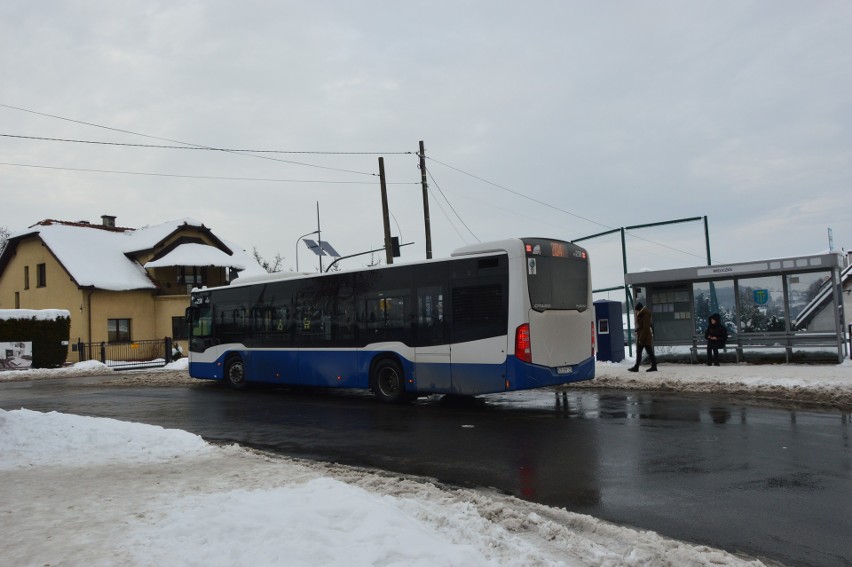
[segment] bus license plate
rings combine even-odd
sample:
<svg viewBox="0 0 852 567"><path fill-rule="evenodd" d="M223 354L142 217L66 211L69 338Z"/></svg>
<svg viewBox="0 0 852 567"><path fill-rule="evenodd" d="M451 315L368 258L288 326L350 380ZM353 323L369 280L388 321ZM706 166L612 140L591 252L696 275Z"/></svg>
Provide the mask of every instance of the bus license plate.
<svg viewBox="0 0 852 567"><path fill-rule="evenodd" d="M573 372L573 368L570 366L561 366L563 367L558 367L556 368L557 374L563 375L566 374L570 374Z"/></svg>

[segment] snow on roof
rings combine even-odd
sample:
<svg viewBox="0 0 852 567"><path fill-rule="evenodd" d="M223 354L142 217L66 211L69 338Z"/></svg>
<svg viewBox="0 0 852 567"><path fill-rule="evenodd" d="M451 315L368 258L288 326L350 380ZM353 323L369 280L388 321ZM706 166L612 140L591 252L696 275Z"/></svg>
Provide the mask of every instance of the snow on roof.
<svg viewBox="0 0 852 567"><path fill-rule="evenodd" d="M221 241L233 252L232 261L241 263L244 267L240 272L240 277L264 275L268 272L259 264L256 258L247 252L236 243L220 238Z"/></svg>
<svg viewBox="0 0 852 567"><path fill-rule="evenodd" d="M205 266L230 267L239 270L244 270L246 265L237 261L234 256L230 256L217 248L208 245L196 243L188 243L180 245L160 259L146 263L144 268L152 268L182 266Z"/></svg>
<svg viewBox="0 0 852 567"><path fill-rule="evenodd" d="M106 231L91 227L53 224L34 227L33 232L37 233L81 288L90 286L102 289L116 291L139 289L155 289L156 286L142 266L126 256L125 249L129 243L128 232L120 232Z"/></svg>
<svg viewBox="0 0 852 567"><path fill-rule="evenodd" d="M14 234L11 238L38 234L63 266L81 287L91 286L100 289L115 291L157 288L143 267L128 254L150 249L176 231L184 227L204 228L203 223L191 218L183 218L137 229L107 229L101 226L57 221L47 221ZM212 246L197 245L211 249L203 254L208 259L214 255L214 251L230 259L225 263L213 263L212 265L231 266L249 275L265 273L253 258L238 246L220 239L233 253L232 257ZM186 263L190 266L210 264Z"/></svg>
<svg viewBox="0 0 852 567"><path fill-rule="evenodd" d="M63 317L70 318L70 312L63 309L44 309L40 310L20 309L0 309L0 320L26 319L47 320L54 320Z"/></svg>
<svg viewBox="0 0 852 567"><path fill-rule="evenodd" d="M124 249L125 252L133 252L151 249L157 244L182 227L206 228L201 222L192 218L186 217L185 218L169 221L156 225L147 226L125 233L128 238L127 246Z"/></svg>

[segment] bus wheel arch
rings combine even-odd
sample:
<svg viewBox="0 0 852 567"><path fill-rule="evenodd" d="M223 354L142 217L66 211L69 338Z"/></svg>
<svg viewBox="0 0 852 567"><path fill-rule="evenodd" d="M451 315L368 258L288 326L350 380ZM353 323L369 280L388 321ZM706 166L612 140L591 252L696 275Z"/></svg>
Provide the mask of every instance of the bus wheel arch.
<svg viewBox="0 0 852 567"><path fill-rule="evenodd" d="M244 362L241 356L237 354L231 354L226 357L224 368L224 380L233 390L242 390L246 388L248 384L246 377Z"/></svg>
<svg viewBox="0 0 852 567"><path fill-rule="evenodd" d="M370 372L370 388L380 401L388 403L402 403L409 399L405 389L405 381L403 365L395 355L378 355L372 362Z"/></svg>

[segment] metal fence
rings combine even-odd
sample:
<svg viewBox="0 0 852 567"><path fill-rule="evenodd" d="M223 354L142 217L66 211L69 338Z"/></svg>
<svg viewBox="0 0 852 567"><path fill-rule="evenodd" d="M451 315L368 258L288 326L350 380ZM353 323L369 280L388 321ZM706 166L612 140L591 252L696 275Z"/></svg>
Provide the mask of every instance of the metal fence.
<svg viewBox="0 0 852 567"><path fill-rule="evenodd" d="M71 349L77 351L78 361L97 360L111 368L118 370L162 367L169 363L173 360L173 342L171 337L156 340L148 340L114 343L107 342L93 343L85 343L78 341Z"/></svg>

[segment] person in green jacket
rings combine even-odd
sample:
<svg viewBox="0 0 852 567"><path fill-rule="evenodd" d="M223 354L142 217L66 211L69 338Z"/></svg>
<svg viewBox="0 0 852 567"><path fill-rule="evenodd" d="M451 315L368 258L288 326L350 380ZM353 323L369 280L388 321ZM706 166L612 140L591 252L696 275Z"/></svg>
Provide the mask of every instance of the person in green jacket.
<svg viewBox="0 0 852 567"><path fill-rule="evenodd" d="M647 351L651 365L646 372L653 372L657 371L657 366L656 359L653 347L653 336L651 312L639 301L635 306L635 323L637 343L637 352L635 365L627 370L633 372L637 372L641 363L643 350Z"/></svg>

